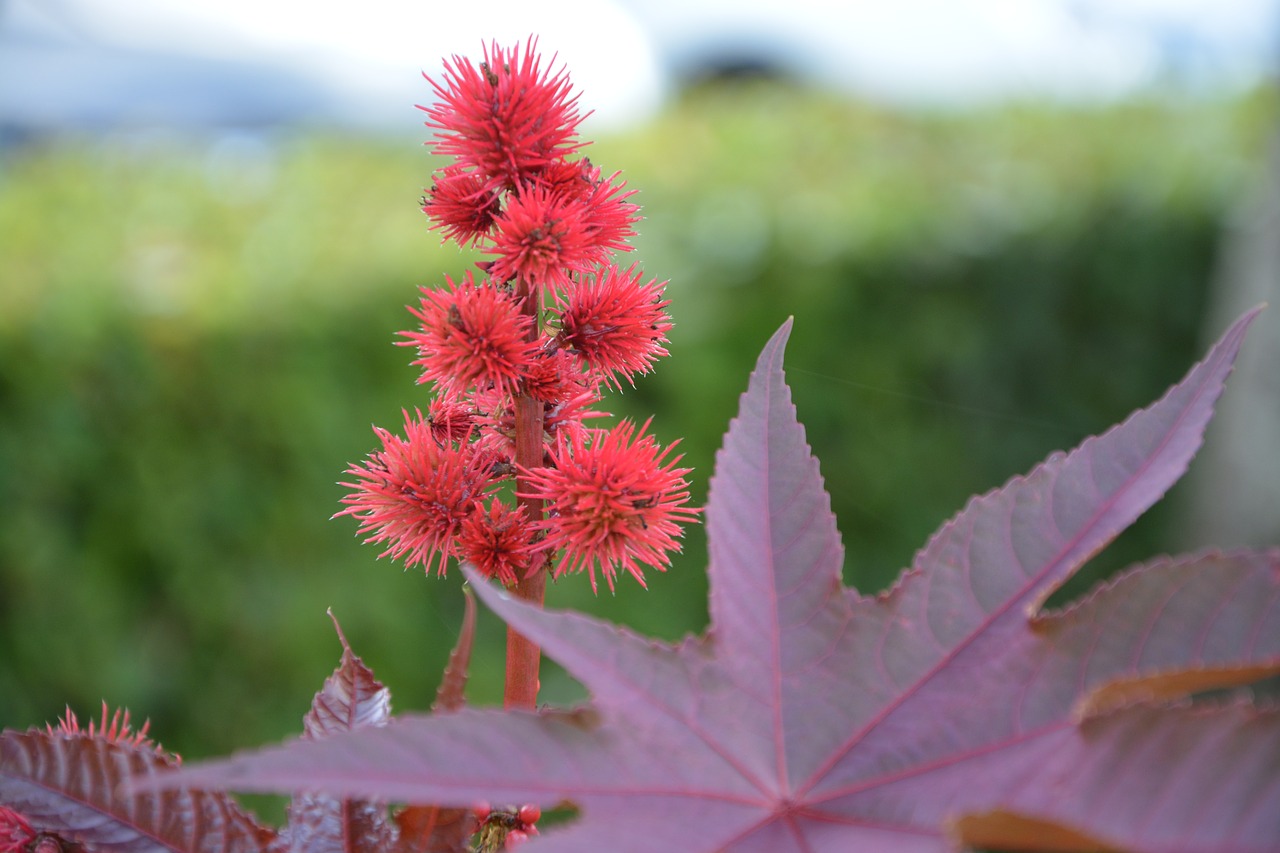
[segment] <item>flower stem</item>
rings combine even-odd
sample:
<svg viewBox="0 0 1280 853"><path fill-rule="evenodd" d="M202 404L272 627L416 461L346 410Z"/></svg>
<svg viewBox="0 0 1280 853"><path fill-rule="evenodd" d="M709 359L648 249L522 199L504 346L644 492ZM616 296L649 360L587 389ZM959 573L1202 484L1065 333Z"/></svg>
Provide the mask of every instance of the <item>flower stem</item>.
<svg viewBox="0 0 1280 853"><path fill-rule="evenodd" d="M536 708L539 686L540 648L508 626L504 708ZM543 458L544 408L542 403L525 394L515 396L516 456L518 471L542 466ZM527 576L511 590L516 597L541 607L544 601L547 574L544 564L535 560ZM541 332L540 324L539 296L535 288L521 281L522 311L534 319L530 332L531 339L538 340ZM526 523L533 524L542 519L543 501L535 498L517 498L518 503L525 507ZM527 491L523 475L517 473L517 494Z"/></svg>

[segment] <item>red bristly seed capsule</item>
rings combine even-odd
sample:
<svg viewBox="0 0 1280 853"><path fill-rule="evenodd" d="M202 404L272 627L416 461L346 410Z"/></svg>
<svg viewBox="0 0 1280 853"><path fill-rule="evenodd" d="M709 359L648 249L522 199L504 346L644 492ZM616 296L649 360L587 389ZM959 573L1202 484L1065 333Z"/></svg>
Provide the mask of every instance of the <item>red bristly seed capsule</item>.
<svg viewBox="0 0 1280 853"><path fill-rule="evenodd" d="M520 806L517 815L520 821L528 826L537 823L541 816L541 810L537 805L528 804Z"/></svg>
<svg viewBox="0 0 1280 853"><path fill-rule="evenodd" d="M510 850L515 850L528 841L529 835L521 830L517 829L509 832L506 837L505 844L505 849Z"/></svg>

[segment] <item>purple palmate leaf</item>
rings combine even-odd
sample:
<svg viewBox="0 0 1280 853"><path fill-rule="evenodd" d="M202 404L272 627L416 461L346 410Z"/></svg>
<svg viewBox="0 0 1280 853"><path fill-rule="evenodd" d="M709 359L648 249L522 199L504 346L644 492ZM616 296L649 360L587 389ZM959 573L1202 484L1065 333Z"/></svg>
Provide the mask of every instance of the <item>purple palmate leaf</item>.
<svg viewBox="0 0 1280 853"><path fill-rule="evenodd" d="M1280 557L1275 551L1158 560L1129 572L1061 613L1041 613L1045 597L1167 491L1194 455L1252 315L1238 321L1202 361L1157 404L971 503L941 529L890 592L868 599L841 585L842 548L826 495L781 372L786 326L766 345L720 453L707 507L711 630L672 647L577 613L538 611L467 573L485 602L589 688L592 707L576 715L467 711L441 718L407 717L388 726L313 743L296 743L186 770L172 781L271 790L316 785L347 794L451 802L572 802L581 818L530 843L530 851L716 851L951 850L957 839L1043 849L1274 851L1280 838L1280 716L1238 696L1190 704L1190 694L1238 685L1280 669ZM1201 792L1215 785L1229 793L1206 798Z"/></svg>

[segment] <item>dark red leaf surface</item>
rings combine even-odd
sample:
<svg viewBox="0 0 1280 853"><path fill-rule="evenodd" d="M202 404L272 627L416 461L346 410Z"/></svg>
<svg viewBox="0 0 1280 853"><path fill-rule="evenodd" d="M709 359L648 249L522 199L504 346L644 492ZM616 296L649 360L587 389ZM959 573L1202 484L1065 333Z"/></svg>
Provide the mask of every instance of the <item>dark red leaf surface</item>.
<svg viewBox="0 0 1280 853"><path fill-rule="evenodd" d="M394 815L398 831L395 853L466 853L475 824L474 814L469 808L449 807L434 805L408 805ZM437 713L457 710L465 706L465 693L476 623L476 608L474 596L468 588L464 588L464 615L458 641L451 653L432 710Z"/></svg>
<svg viewBox="0 0 1280 853"><path fill-rule="evenodd" d="M259 825L226 794L185 790L129 794L124 785L126 779L146 779L156 772L173 769L177 763L149 746L109 741L99 737L61 734L42 729L24 732L7 731L0 735L0 803L23 815L37 832L50 833L85 846L88 850L116 853L149 853L153 851L180 851L184 853L254 853L266 850L275 832Z"/></svg>
<svg viewBox="0 0 1280 853"><path fill-rule="evenodd" d="M272 853L379 853L390 849L395 840L395 831L388 817L386 801L377 799L344 798L304 790L294 796L288 809L288 824ZM304 717L304 740L319 740L343 732L385 725L390 718L390 692L351 649L335 617L330 613L343 648L340 664L315 696L310 710Z"/></svg>
<svg viewBox="0 0 1280 853"><path fill-rule="evenodd" d="M330 614L344 650L339 665L314 697L311 709L304 717L304 739L318 740L338 733L365 727L385 725L391 717L390 691L376 679L372 671L352 650L334 617Z"/></svg>
<svg viewBox="0 0 1280 853"><path fill-rule="evenodd" d="M959 844L1007 844L1018 849L1271 852L1280 848L1280 713L1235 693L1192 702L1191 695L1242 684L1280 670L1280 552L1215 554L1156 560L1122 575L1061 612L1042 612L1047 596L1166 492L1193 457L1253 314L1249 314L1159 402L1067 455L1053 454L1033 472L971 502L936 534L890 592L867 598L842 585L843 550L818 469L795 414L782 370L785 327L766 345L718 459L707 508L711 629L674 647L577 613L537 611L468 573L483 600L590 689L592 707L573 714L466 710L436 718L415 717L318 743L296 743L185 770L182 780L260 790L315 786L347 794L442 802L572 802L581 818L530 842L530 851L945 851Z"/></svg>

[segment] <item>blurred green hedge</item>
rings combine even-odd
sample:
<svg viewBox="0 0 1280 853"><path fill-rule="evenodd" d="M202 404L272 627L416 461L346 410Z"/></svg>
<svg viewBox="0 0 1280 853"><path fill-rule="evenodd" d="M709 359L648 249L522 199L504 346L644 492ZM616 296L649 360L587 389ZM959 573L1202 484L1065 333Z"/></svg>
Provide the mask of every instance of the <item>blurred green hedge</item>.
<svg viewBox="0 0 1280 853"><path fill-rule="evenodd" d="M416 145L331 136L227 137L200 141L135 135L16 151L0 168L0 726L26 726L54 718L68 702L83 715L104 700L129 706L167 746L196 757L289 736L341 652L324 612L331 606L356 649L392 689L398 710L426 707L460 620L458 578L423 580L357 543L352 519L335 520L343 468L373 448L370 424L398 427L401 407L425 404L406 350L391 345L418 287L461 271L476 258L439 245L415 204L434 162ZM984 491L1151 401L1199 355L1200 321L1223 219L1253 178L1268 118L1262 94L1223 102L1158 99L1094 109L1018 105L973 113L906 115L767 84L696 92L647 127L591 146L592 161L623 172L645 207L635 257L651 276L671 279L673 356L607 408L653 422L661 440L682 439L699 498L759 347L789 314L797 318L787 360L795 399L821 461L848 550L846 578L866 591L882 588L971 493ZM705 626L705 537L694 528L678 563L644 592L625 581L616 597L591 598L584 579L568 578L550 589L551 606L577 606L670 639ZM477 703L500 700L502 628L485 613L470 694ZM1121 543L1107 566L1160 550L1168 514L1157 511ZM579 690L553 669L543 679L548 701L572 701Z"/></svg>

